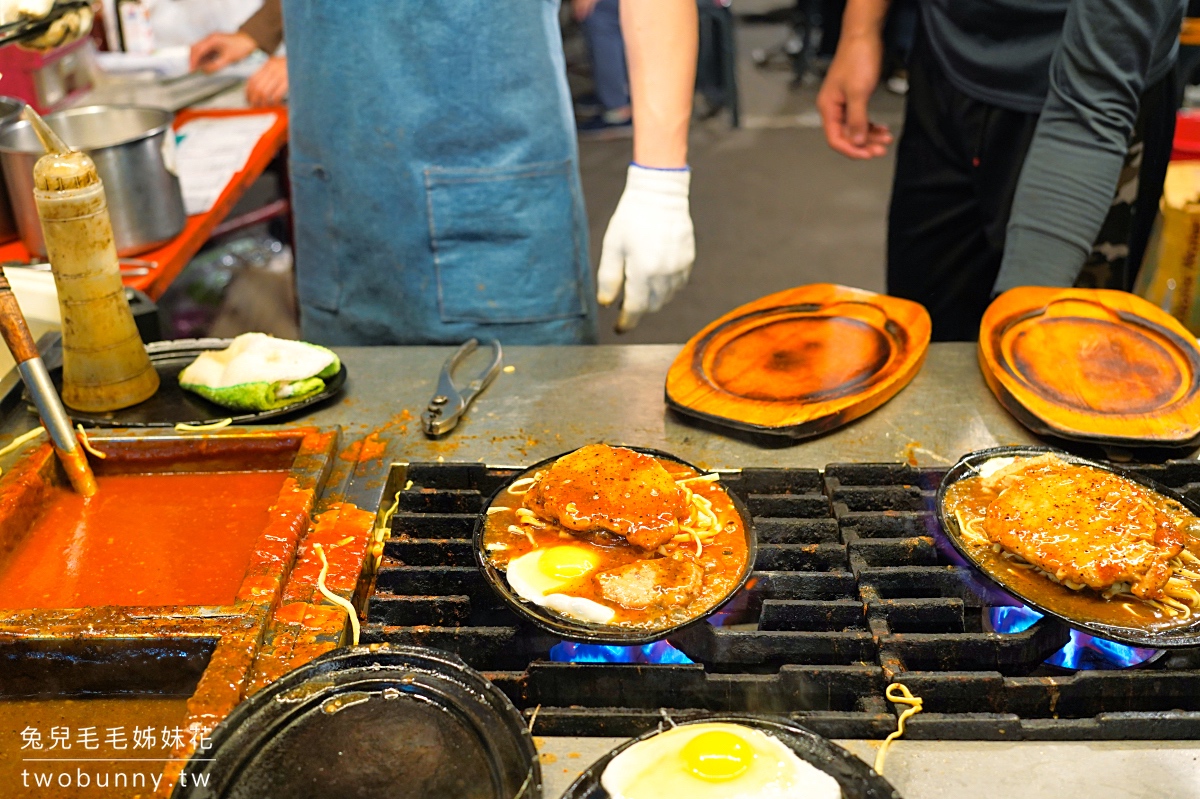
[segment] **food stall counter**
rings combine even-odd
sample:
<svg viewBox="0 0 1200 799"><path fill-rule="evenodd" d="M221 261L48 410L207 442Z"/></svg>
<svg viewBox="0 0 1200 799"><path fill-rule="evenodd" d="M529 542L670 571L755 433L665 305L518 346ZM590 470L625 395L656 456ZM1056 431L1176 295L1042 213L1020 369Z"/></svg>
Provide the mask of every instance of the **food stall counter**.
<svg viewBox="0 0 1200 799"><path fill-rule="evenodd" d="M918 469L945 469L968 451L1000 445L1035 443L1036 439L1001 408L980 376L973 343L933 343L923 368L910 385L885 406L833 433L787 446L739 439L686 424L665 410L662 385L678 346L512 347L505 350L505 368L452 432L436 441L421 433L420 414L434 393L442 364L453 347L339 348L349 376L344 394L300 419L283 419L282 426L301 424L343 429L343 440L357 446L345 496L362 508L380 508L396 489L391 464L483 462L492 467L527 465L597 440L657 448L710 469L764 468L823 468L830 464L899 464ZM887 775L905 799L948 799L965 796L987 799L1018 795L1035 799L1077 794L1088 784L1110 795L1200 797L1200 742L1184 740L1053 741L1009 740L900 740L888 760ZM547 797L557 799L578 774L622 738L543 735L535 727ZM35 417L11 402L0 432L6 439L34 427ZM880 741L831 736L870 763ZM16 388L11 373L0 390Z"/></svg>

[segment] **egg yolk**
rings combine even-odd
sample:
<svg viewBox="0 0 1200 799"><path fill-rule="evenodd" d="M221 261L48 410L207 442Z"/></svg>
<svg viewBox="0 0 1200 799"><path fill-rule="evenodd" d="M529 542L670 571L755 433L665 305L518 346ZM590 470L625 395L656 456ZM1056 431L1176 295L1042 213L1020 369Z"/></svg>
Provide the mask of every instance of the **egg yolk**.
<svg viewBox="0 0 1200 799"><path fill-rule="evenodd" d="M698 734L683 746L681 754L689 770L696 776L704 781L719 782L734 779L749 769L754 757L754 751L747 741L734 733L718 730Z"/></svg>
<svg viewBox="0 0 1200 799"><path fill-rule="evenodd" d="M567 582L581 577L594 569L597 564L593 555L585 550L579 548L567 546L561 546L546 550L542 555L538 563L538 570L548 577L561 582Z"/></svg>

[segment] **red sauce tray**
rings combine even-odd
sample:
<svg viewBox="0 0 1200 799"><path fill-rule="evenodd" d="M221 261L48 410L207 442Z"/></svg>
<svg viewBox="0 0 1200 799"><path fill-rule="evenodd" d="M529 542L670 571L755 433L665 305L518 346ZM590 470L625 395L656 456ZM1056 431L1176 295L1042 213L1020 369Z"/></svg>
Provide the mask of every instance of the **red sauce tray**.
<svg viewBox="0 0 1200 799"><path fill-rule="evenodd" d="M346 599L360 597L376 516L342 501L333 489L355 464L337 458L338 430L300 429L255 432L235 430L196 436L94 436L90 442L104 457L91 457L99 494L86 500L73 493L48 443L33 448L0 478L0 737L0 794L22 785L21 733L49 748L51 729L71 729L68 744L80 748L78 736L90 729L86 755L115 761L87 772L90 781L134 780L133 773L160 778L149 784L116 785L123 795L169 796L185 760L204 744L206 734L246 696L295 666L344 643L348 626L347 611L325 599L316 585L322 567L315 544L326 554L325 585ZM43 795L79 796L83 776L58 770L79 783ZM132 757L158 759L137 769L120 761ZM143 730L134 747L134 727ZM153 747L144 731L154 729Z"/></svg>

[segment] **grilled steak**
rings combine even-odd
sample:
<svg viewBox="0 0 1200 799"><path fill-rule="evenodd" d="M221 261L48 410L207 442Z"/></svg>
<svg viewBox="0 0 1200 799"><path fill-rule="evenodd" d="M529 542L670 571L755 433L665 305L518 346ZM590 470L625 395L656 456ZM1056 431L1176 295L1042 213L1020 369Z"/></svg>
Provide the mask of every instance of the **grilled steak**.
<svg viewBox="0 0 1200 799"><path fill-rule="evenodd" d="M668 541L679 532L679 521L687 516L683 494L672 477L653 457L624 448L615 448L602 444L592 444L564 456L554 463L530 489L526 495L524 505L542 518L556 519L563 527L580 532L606 531L620 535L636 546L649 550L655 549Z"/></svg>
<svg viewBox="0 0 1200 799"><path fill-rule="evenodd" d="M1056 458L1041 458L999 476L1003 489L988 508L983 528L990 540L1064 582L1082 584L1103 592L1118 583L1128 583L1133 594L1144 599L1159 599L1170 575L1169 560L1180 553L1185 540L1184 533L1157 503L1153 493L1132 481L1091 467L1068 464Z"/></svg>

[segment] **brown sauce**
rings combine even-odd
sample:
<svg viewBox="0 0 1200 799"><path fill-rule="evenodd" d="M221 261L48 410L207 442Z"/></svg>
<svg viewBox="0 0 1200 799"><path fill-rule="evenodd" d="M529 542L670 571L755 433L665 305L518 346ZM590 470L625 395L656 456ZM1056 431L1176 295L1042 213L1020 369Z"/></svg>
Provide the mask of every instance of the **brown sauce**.
<svg viewBox="0 0 1200 799"><path fill-rule="evenodd" d="M186 743L193 734L186 728L186 697L124 697L118 698L42 699L0 699L0 795L9 799L76 799L84 796L99 799L123 799L154 794L156 777L161 781L166 759L171 756L171 746L162 746L165 737L170 745L177 729Z"/></svg>
<svg viewBox="0 0 1200 799"><path fill-rule="evenodd" d="M286 471L99 475L99 493L87 499L63 487L53 488L42 512L0 567L0 609L118 606L232 605L246 572L257 539L268 525L271 510L284 484Z"/></svg>
<svg viewBox="0 0 1200 799"><path fill-rule="evenodd" d="M747 533L740 515L720 482L696 481L686 483L695 494L707 498L720 525L720 532L704 541L697 557L695 539L665 544L666 557L675 555L699 566L703 573L700 587L684 603L640 608L625 607L603 596L596 575L626 565L664 557L661 551L646 551L615 535L573 532L552 520L541 518L544 527L523 526L529 535L512 533L508 528L520 522L516 510L523 507L524 493L502 492L493 503L492 508L505 508L488 514L483 540L488 559L503 573L511 561L538 548L548 548L566 544L585 548L598 555L598 564L592 572L557 591L596 602L617 611L609 625L642 630L654 630L673 626L699 617L728 597L739 583L746 568L748 554ZM691 468L667 459L656 459L676 481L702 474ZM687 569L667 560L663 570L673 580ZM535 474L530 470L519 477L531 477ZM490 549L489 545L502 545L505 549Z"/></svg>
<svg viewBox="0 0 1200 799"><path fill-rule="evenodd" d="M1019 566L989 545L977 543L971 537L960 532L956 538L979 568L1015 594L1072 620L1143 630L1162 631L1188 626L1196 622L1196 616L1170 615L1143 601L1122 596L1105 599L1101 593L1087 588L1073 590L1052 580L1037 571ZM956 512L961 513L964 522L986 518L988 506L999 496L995 490L988 488L980 477L971 477L959 481L947 489L943 504L949 524L957 525ZM1183 509L1175 501L1139 486L1155 497L1155 504L1177 514Z"/></svg>

